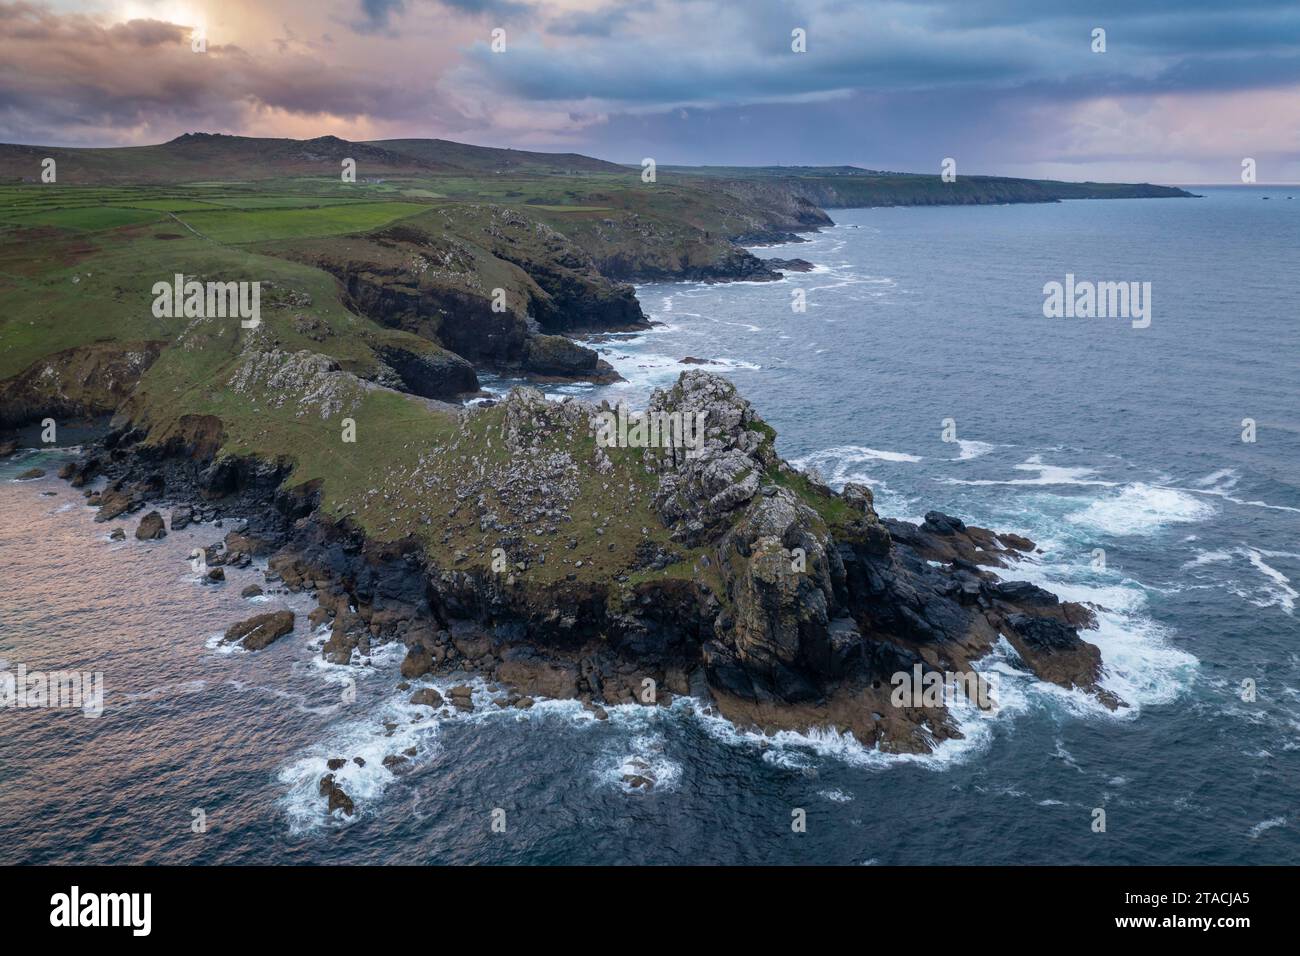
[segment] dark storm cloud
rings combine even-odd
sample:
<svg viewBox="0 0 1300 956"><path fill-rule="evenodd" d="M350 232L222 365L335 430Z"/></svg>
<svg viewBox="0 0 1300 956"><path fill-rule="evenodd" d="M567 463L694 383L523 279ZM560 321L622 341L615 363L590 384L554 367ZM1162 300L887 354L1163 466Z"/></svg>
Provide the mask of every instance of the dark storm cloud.
<svg viewBox="0 0 1300 956"><path fill-rule="evenodd" d="M512 17L521 17L532 13L532 9L528 4L514 0L429 0L417 5L426 9L441 8L444 13L478 16L489 14ZM352 28L362 33L386 32L394 28L394 21L402 16L407 10L407 0L360 0L360 9L363 19L351 23Z"/></svg>
<svg viewBox="0 0 1300 956"><path fill-rule="evenodd" d="M364 20L354 24L355 28L364 32L369 32L389 28L390 18L393 14L400 14L405 8L405 0L361 0L360 5Z"/></svg>
<svg viewBox="0 0 1300 956"><path fill-rule="evenodd" d="M617 29L626 25L634 12L645 12L655 8L654 0L635 2L629 0L600 9L575 11L557 14L546 23L546 31L553 36L590 37L611 37Z"/></svg>
<svg viewBox="0 0 1300 956"><path fill-rule="evenodd" d="M761 102L794 97L830 96L848 90L920 90L972 84L998 88L1035 88L1071 96L1071 91L1146 92L1183 84L1199 90L1232 90L1300 81L1294 58L1300 54L1300 4L1257 2L1226 10L1222 3L1163 0L1105 0L1085 6L1066 2L915 0L879 4L830 1L755 0L745 3L716 2L660 3L651 16L617 5L551 21L550 34L600 38L560 53L551 44L517 45L509 58L494 58L483 44L471 52L477 79L509 95L537 101L595 98L636 108L656 104ZM790 30L795 27L807 29L808 53L797 56L790 51ZM1107 53L1094 55L1089 46L1094 25L1107 30Z"/></svg>
<svg viewBox="0 0 1300 956"><path fill-rule="evenodd" d="M472 14L488 14L510 16L520 16L531 14L533 9L531 5L513 0L437 0L441 5L451 10Z"/></svg>

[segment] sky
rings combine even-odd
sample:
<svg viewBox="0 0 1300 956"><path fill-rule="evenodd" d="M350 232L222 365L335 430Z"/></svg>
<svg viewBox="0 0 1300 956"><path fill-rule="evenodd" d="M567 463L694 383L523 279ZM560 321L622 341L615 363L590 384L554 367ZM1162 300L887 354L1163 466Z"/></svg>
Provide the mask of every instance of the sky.
<svg viewBox="0 0 1300 956"><path fill-rule="evenodd" d="M1254 158L1259 182L1300 182L1300 2L1293 0L521 0L0 0L0 141L63 146L143 145L195 131L306 138L330 133L348 139L436 137L483 145L579 152L628 163L778 165L855 165L876 169L934 172L951 156L959 173L1162 183L1239 182L1243 158Z"/></svg>

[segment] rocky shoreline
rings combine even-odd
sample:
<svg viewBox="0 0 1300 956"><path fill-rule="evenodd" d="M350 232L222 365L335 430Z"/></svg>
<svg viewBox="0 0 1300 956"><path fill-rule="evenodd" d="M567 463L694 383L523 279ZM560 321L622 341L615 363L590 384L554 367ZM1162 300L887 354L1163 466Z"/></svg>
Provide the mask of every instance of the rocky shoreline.
<svg viewBox="0 0 1300 956"><path fill-rule="evenodd" d="M586 578L578 570L537 581L535 571L562 559L564 534L540 535L551 545L521 546L527 510L562 511L562 489L531 488L512 513L494 513L495 534L510 552L509 564L431 547L413 537L377 540L348 517L324 513L318 482L291 487L292 463L225 457L203 428L160 441L126 424L113 430L60 472L109 521L170 504L170 528L209 522L225 532L204 554L210 571L266 557L269 582L316 596L310 623L330 629L321 654L343 665L389 641L405 645L400 686L433 709L473 707L468 695L444 697L427 684L429 679L479 677L502 687L497 706L527 707L537 697L580 700L599 717L611 704L667 705L677 696L692 695L738 726L762 731L831 729L888 752L924 752L961 733L948 706L895 706L891 678L902 672L966 672L1004 637L1027 670L1047 681L1090 694L1110 708L1125 704L1100 686L1101 654L1078 633L1096 624L1092 611L1029 584L998 578L1035 545L932 511L920 525L877 517L869 488L851 483L838 493L784 463L775 453L772 433L726 379L693 369L651 399L651 412L704 414L711 426L698 456L670 447L638 450L653 488L653 510L673 544L638 548L635 563L610 579ZM501 402L510 469L531 471L548 432L589 432L600 409L582 401L549 402L533 389L516 388ZM290 631L293 623L264 615L233 627L225 639L255 651ZM165 535L160 512L147 511L137 537ZM347 796L323 781L322 793L332 807L346 808ZM468 423L488 411L466 408L458 413ZM469 501L475 490L468 477L460 490Z"/></svg>

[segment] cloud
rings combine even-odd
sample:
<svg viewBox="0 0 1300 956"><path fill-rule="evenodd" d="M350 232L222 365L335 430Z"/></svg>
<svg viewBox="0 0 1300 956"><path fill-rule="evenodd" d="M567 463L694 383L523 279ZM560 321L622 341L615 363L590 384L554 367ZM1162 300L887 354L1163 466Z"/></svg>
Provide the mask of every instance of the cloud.
<svg viewBox="0 0 1300 956"><path fill-rule="evenodd" d="M1186 87L1211 90L1259 88L1300 80L1300 5L1248 3L1252 14L1228 13L1217 5L1156 0L1102 0L1081 17L1075 5L1055 2L902 0L872 5L834 0L753 0L744 4L696 0L688 3L607 6L551 18L544 30L515 40L507 56L493 55L484 42L473 45L455 80L535 102L599 102L604 108L755 103L837 96L848 90L915 91L955 87L1038 89L1059 96L1086 96L1102 87L1111 94L1150 92ZM808 52L797 55L790 49L790 31L797 26L807 31ZM1092 25L1107 29L1108 50L1098 55L1090 49Z"/></svg>
<svg viewBox="0 0 1300 956"><path fill-rule="evenodd" d="M761 162L852 162L929 169L936 157L960 153L989 172L1041 164L1120 162L1120 149L1097 145L1111 120L1152 170L1175 142L1180 169L1203 158L1206 169L1220 166L1226 141L1195 120L1197 103L1241 135L1285 159L1287 137L1271 131L1292 114L1277 107L1300 86L1300 5L1280 0L1240 0L1229 9L1218 0L875 0L208 0L183 0L210 29L207 55L189 53L190 23L168 22L171 0L131 0L134 19L68 11L21 0L0 0L0 139L58 144L156 141L186 130L334 132L339 135L443 136L490 144L576 149L625 160ZM491 52L489 29L507 28L507 52ZM791 51L791 29L807 31L807 53ZM1107 51L1092 53L1091 30L1106 29ZM1222 103L1259 123L1242 124Z"/></svg>
<svg viewBox="0 0 1300 956"><path fill-rule="evenodd" d="M111 24L83 14L58 14L32 4L0 2L0 140L60 145L155 142L189 130L240 132L265 125L269 117L347 133L349 122L380 132L424 122L455 130L465 120L436 95L437 75L396 84L390 71L365 64L323 68L320 57L334 48L328 40L271 39L256 50L210 38L204 53L191 50L192 27L148 19Z"/></svg>
<svg viewBox="0 0 1300 956"><path fill-rule="evenodd" d="M654 0L628 0L604 7L588 10L567 11L554 16L546 22L546 33L558 37L609 37L629 23L634 13L647 13L655 8Z"/></svg>
<svg viewBox="0 0 1300 956"><path fill-rule="evenodd" d="M426 12L430 7L439 6L452 15L461 14L475 16L492 15L517 18L529 17L534 10L529 4L515 0L436 0L436 3L431 1L421 5L421 12ZM393 20L402 16L407 10L406 0L359 0L363 19L349 24L356 30L363 33L387 32L394 29Z"/></svg>
<svg viewBox="0 0 1300 956"><path fill-rule="evenodd" d="M386 29L390 26L390 17L395 13L400 14L405 8L405 0L361 0L361 11L365 19L353 25L357 29L365 32Z"/></svg>

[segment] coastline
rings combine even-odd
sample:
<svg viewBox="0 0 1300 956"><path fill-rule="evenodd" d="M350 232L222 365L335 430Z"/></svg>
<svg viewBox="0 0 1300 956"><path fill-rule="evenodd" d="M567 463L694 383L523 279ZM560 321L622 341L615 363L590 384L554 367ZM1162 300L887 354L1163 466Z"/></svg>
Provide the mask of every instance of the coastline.
<svg viewBox="0 0 1300 956"><path fill-rule="evenodd" d="M205 554L210 568L266 557L268 583L315 596L312 627L329 626L321 657L340 665L389 643L406 648L398 687L433 709L473 709L470 693L432 694L428 679L477 677L502 687L493 705L526 709L541 699L575 699L599 719L607 706L671 703L690 696L738 727L766 733L834 731L886 752L926 752L961 733L946 706L892 707L880 681L913 668L963 669L992 651L1001 632L1010 637L1022 659L1041 679L1086 689L1109 707L1123 706L1099 688L1100 657L1077 633L1095 624L1090 612L1032 586L1000 584L992 569L1007 567L1033 543L973 528L935 512L920 526L875 518L867 488L848 487L843 496L815 484L774 457L751 410L728 383L700 371L679 379L677 403L706 403L718 420L733 420L731 431L712 437L706 462L660 461L661 478L671 486L749 448L746 459L771 470L779 481L692 500L691 506L664 501L662 513L686 549L703 547L689 576L654 571L680 565L673 554L655 551L630 587L567 572L549 584L530 582L526 560L502 575L464 557L433 553L412 539L374 540L345 516L340 521L321 513L317 488L281 489L285 466L258 461L214 460L200 442L160 449L121 427L62 473L75 487L105 477L104 491L86 497L106 515L148 514L162 502L173 506L169 526L238 513L246 518ZM522 431L554 424L556 415L584 421L595 409L578 402L548 403L537 394L514 389L499 409ZM698 510L729 496L739 499L717 513L713 530L695 526ZM809 573L789 571L791 541L807 547ZM321 795L342 813L348 802L327 782ZM834 532L806 501L839 514Z"/></svg>

